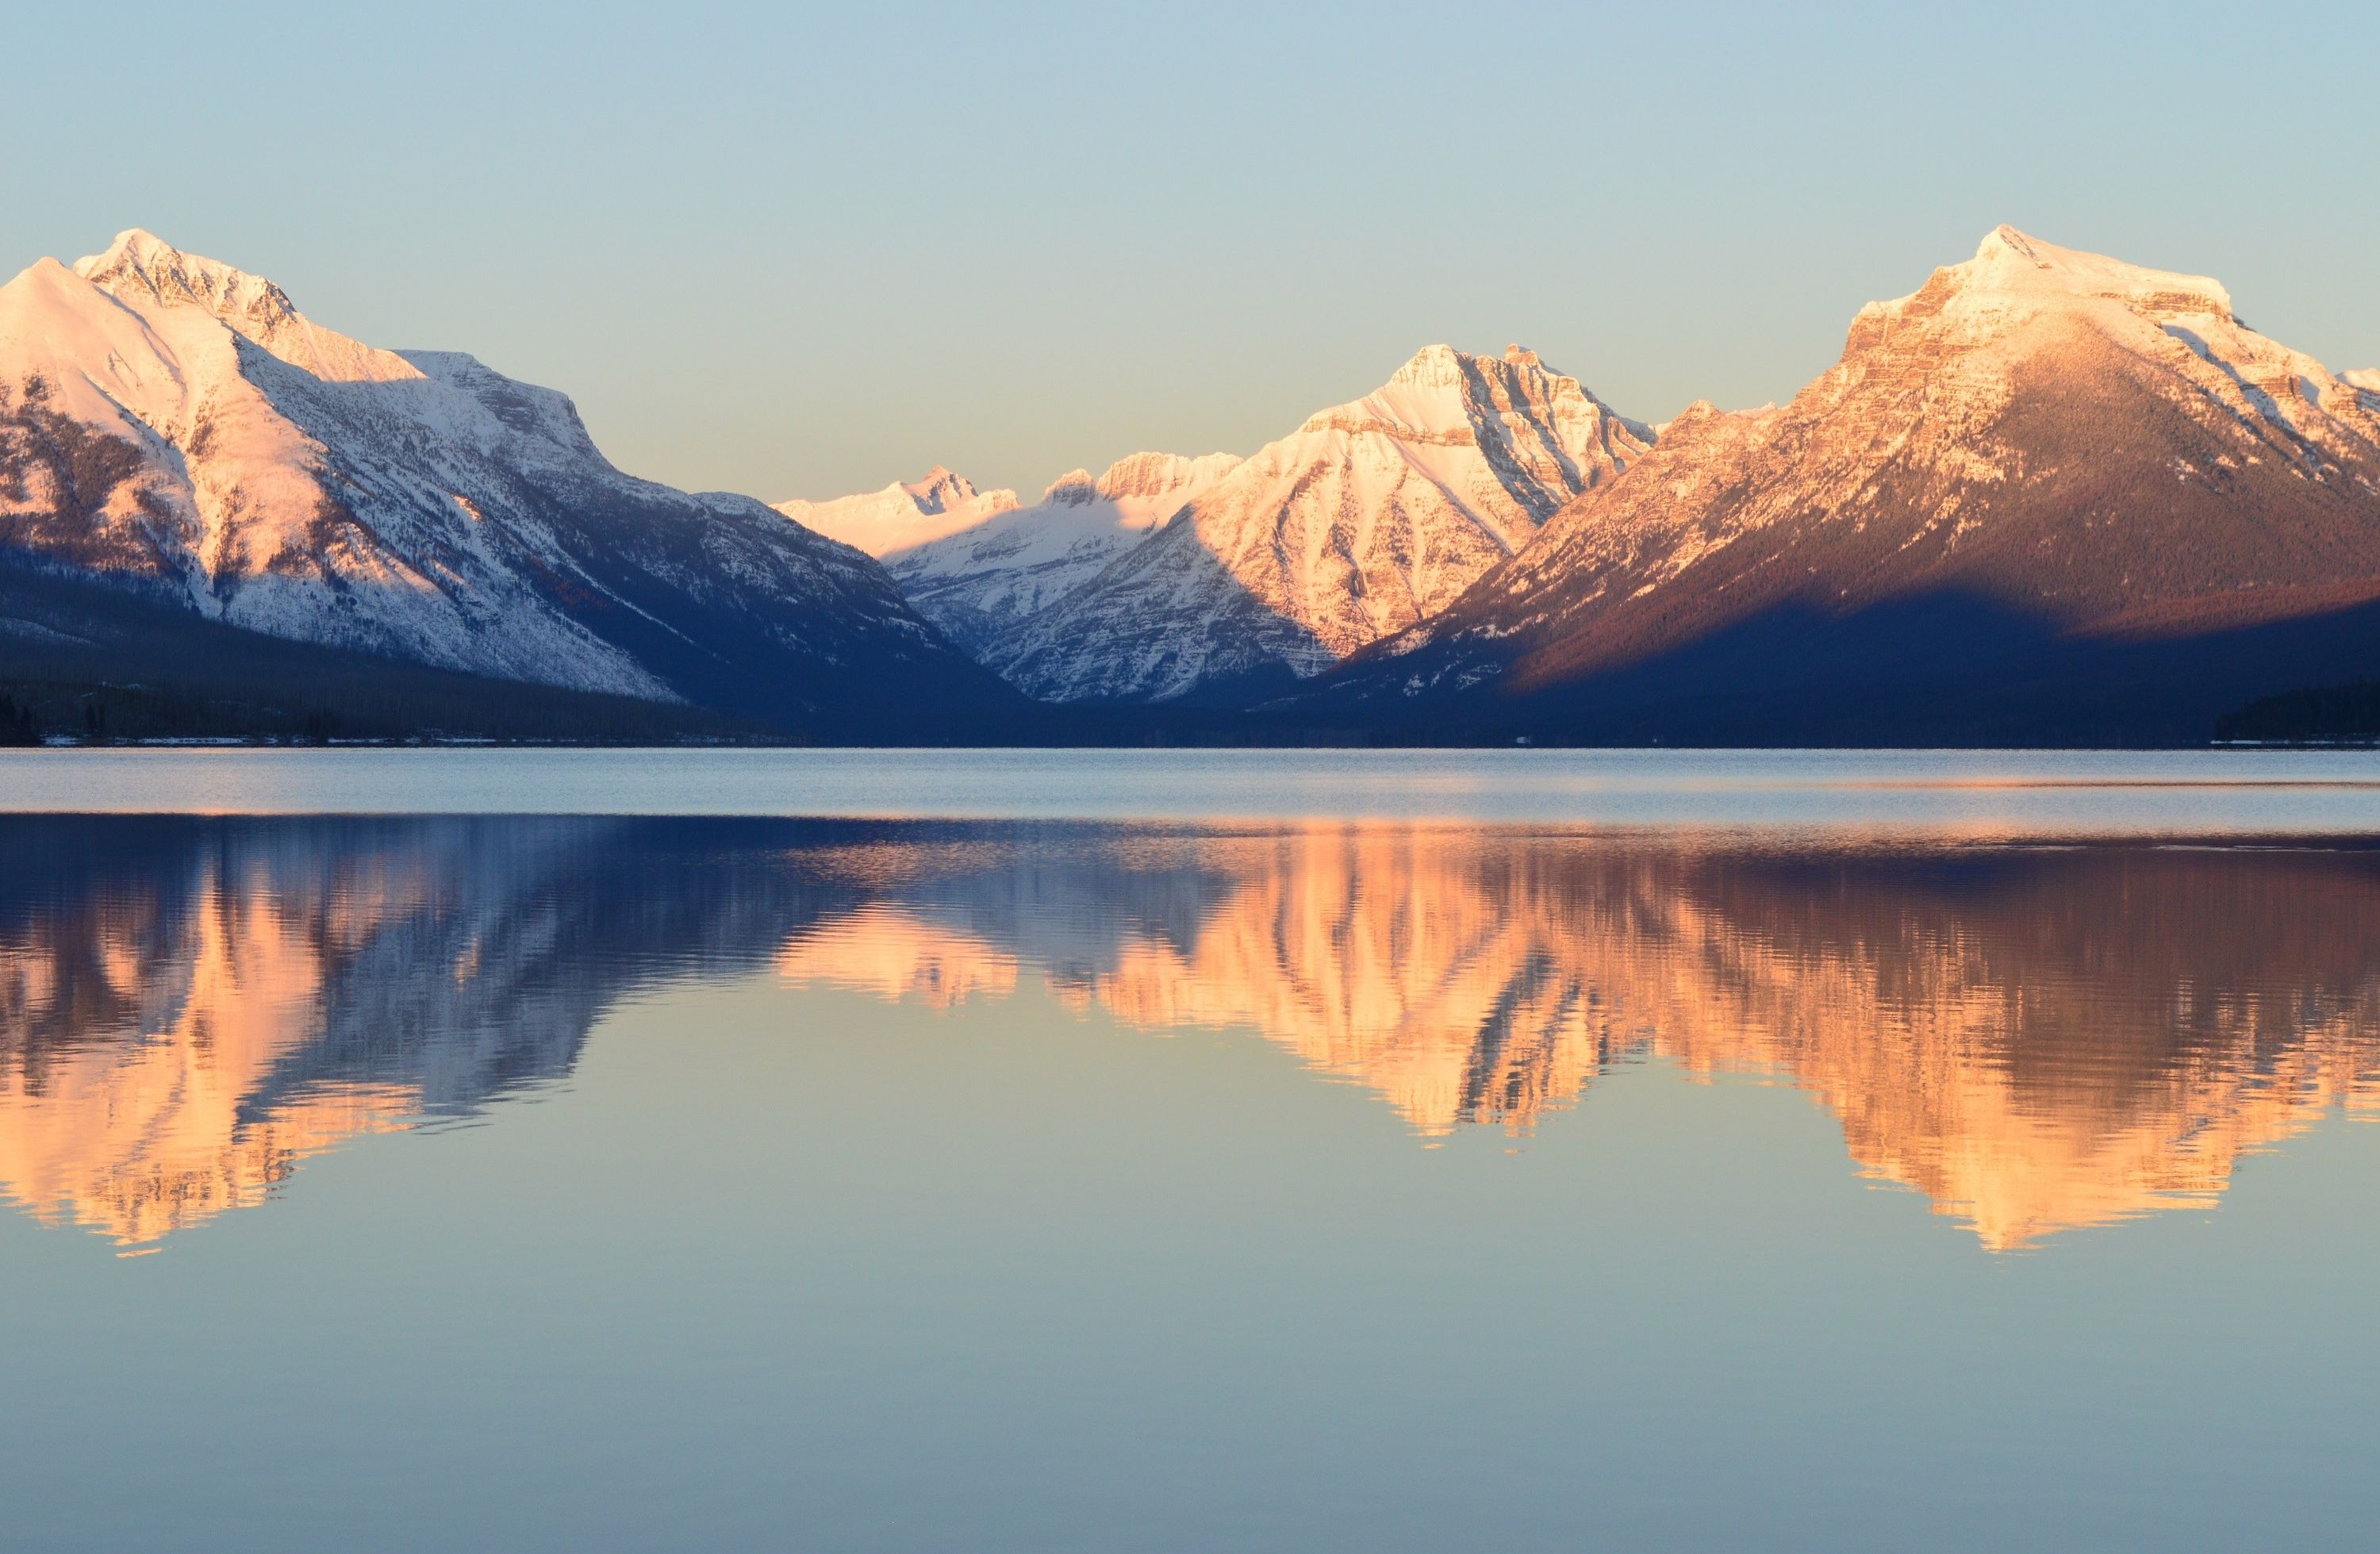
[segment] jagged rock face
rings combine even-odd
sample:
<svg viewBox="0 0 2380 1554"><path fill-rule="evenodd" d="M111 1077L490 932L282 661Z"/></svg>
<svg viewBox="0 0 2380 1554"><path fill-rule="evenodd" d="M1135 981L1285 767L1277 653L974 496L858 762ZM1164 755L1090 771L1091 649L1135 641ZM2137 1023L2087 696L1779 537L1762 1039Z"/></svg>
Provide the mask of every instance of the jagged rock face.
<svg viewBox="0 0 2380 1554"><path fill-rule="evenodd" d="M793 500L778 504L775 510L807 528L881 559L978 525L994 516L1018 507L1017 493L1011 490L978 491L966 478L938 465L917 482L895 482L880 491L819 502Z"/></svg>
<svg viewBox="0 0 2380 1554"><path fill-rule="evenodd" d="M1195 457L1144 452L1120 460L1097 478L1080 468L1060 478L1030 507L1009 505L940 538L884 554L887 565L911 605L962 647L982 658L993 654L999 642L1079 586L1241 464L1239 457L1222 453Z"/></svg>
<svg viewBox="0 0 2380 1554"><path fill-rule="evenodd" d="M1839 364L1782 407L1729 416L1700 404L1664 429L1661 443L1624 479L1573 500L1517 558L1485 577L1443 616L1381 646L1329 693L1337 705L1442 701L1488 685L1525 696L1621 675L1769 619L1843 620L1913 600L1955 598L2047 639L2127 641L2232 628L2338 609L2380 597L2380 395L2245 327L2220 285L2053 247L2003 226L1986 237L1973 261L1940 270L1916 294L1861 310ZM1978 662L1985 643L1945 629L1920 639L1951 669ZM1681 669L1663 690L1679 698L1727 692L1716 670L1699 678ZM1827 674L1889 675L1893 662L1829 662ZM1766 650L1765 674L1800 650L1789 636Z"/></svg>
<svg viewBox="0 0 2380 1554"><path fill-rule="evenodd" d="M1552 372L1516 346L1500 361L1433 346L1418 354L1372 395L1312 416L1302 428L1223 474L1161 528L991 644L984 660L1029 694L1051 700L1158 700L1228 694L1227 686L1317 673L1356 649L1429 616L1529 540L1539 524L1571 498L1611 480L1652 443L1650 429L1615 415L1572 380Z"/></svg>
<svg viewBox="0 0 2380 1554"><path fill-rule="evenodd" d="M565 396L509 380L460 353L381 351L310 322L275 285L133 231L71 269L45 259L0 289L0 547L140 588L212 617L266 634L510 679L718 705L812 725L845 704L889 705L887 680L911 706L1002 692L914 615L876 565L739 496L688 494L622 475L601 457Z"/></svg>

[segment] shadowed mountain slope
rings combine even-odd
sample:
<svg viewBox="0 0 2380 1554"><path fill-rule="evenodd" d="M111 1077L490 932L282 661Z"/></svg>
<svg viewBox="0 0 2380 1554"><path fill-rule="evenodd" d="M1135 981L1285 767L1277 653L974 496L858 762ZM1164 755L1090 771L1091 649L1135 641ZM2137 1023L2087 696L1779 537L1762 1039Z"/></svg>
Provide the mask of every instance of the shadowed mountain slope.
<svg viewBox="0 0 2380 1554"><path fill-rule="evenodd" d="M1499 360L1433 346L1418 353L1371 395L1311 416L1295 433L1262 448L1196 494L1160 529L989 646L984 660L1032 696L1056 701L1217 701L1244 697L1251 686L1283 686L1439 610L1482 572L1518 551L1565 500L1610 480L1650 444L1651 431L1621 416L1516 346Z"/></svg>
<svg viewBox="0 0 2380 1554"><path fill-rule="evenodd" d="M945 733L955 722L1023 705L910 612L875 563L738 495L691 495L620 474L597 451L567 398L507 379L459 353L381 351L313 324L273 284L133 231L71 269L44 259L0 288L0 549L49 569L121 586L212 620L265 635L498 679L726 709L805 735Z"/></svg>
<svg viewBox="0 0 2380 1554"><path fill-rule="evenodd" d="M1381 643L1294 705L1298 717L1449 736L1848 742L2204 739L2217 714L2261 692L2380 671L2380 395L2246 327L2219 284L2057 248L2003 226L1912 296L1861 310L1839 364L1784 407L1731 415L1696 405L1628 475L1572 501L1521 554L1484 577L1440 616Z"/></svg>

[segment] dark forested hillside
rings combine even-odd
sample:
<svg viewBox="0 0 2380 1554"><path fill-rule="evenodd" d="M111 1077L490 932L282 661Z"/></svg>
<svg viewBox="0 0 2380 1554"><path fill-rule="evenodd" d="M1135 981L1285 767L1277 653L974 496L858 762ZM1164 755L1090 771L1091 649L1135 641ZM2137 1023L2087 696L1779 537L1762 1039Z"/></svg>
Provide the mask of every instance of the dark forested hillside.
<svg viewBox="0 0 2380 1554"><path fill-rule="evenodd" d="M0 742L29 743L48 736L121 738L395 738L419 735L635 743L783 735L789 731L686 706L502 681L273 637L212 622L153 596L0 562Z"/></svg>

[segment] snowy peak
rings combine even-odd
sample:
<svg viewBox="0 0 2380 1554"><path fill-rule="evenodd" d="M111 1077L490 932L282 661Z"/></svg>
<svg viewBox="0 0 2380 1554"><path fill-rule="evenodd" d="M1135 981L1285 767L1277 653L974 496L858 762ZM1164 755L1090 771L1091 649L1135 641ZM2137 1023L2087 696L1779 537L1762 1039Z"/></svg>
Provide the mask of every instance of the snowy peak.
<svg viewBox="0 0 2380 1554"><path fill-rule="evenodd" d="M121 232L106 249L76 261L74 274L138 311L158 314L168 335L188 336L171 322L190 310L209 316L276 358L328 382L389 382L419 377L420 372L400 357L316 325L298 312L285 291L273 282L218 261L187 253L141 228Z"/></svg>
<svg viewBox="0 0 2380 1554"><path fill-rule="evenodd" d="M1095 528L1079 535L1069 529L1065 552L1076 564L1106 542L1101 536L1111 528L1135 533L1170 516L1183 503L1237 467L1237 456L1217 453L1195 458L1162 453L1138 453L1119 460L1095 479L1085 467L1069 471L1046 487L1038 503L1025 507L1014 490L980 491L970 480L938 464L917 480L895 482L880 491L820 502L795 500L778 504L776 510L804 526L885 560L911 556L928 547L964 545L969 552L990 543L1003 555L1031 553L1039 560L1039 547L1026 545L1005 528L995 530L991 521L1011 514L1027 518L1047 509L1099 509ZM941 580L957 563L955 552L919 559L899 570L905 580L927 575ZM1028 526L1039 536L1048 528L1038 521ZM1034 591L1034 600L1049 597L1045 589Z"/></svg>
<svg viewBox="0 0 2380 1554"><path fill-rule="evenodd" d="M1360 400L1319 412L1306 420L1301 431L1378 432L1399 440L1441 444L1489 444L1503 440L1518 422L1535 422L1556 441L1563 441L1563 430L1618 419L1574 379L1546 369L1535 352L1512 345L1501 358L1476 356L1435 344L1417 352L1379 388ZM1621 422L1636 443L1650 443L1650 430L1635 422Z"/></svg>
<svg viewBox="0 0 2380 1554"><path fill-rule="evenodd" d="M1127 455L1095 478L1085 468L1071 470L1046 487L1039 503L1006 510L892 557L889 566L913 607L972 653L996 657L997 644L1089 579L1241 465L1235 455L1215 454L1195 458L1154 452Z"/></svg>
<svg viewBox="0 0 2380 1554"><path fill-rule="evenodd" d="M1068 506L1084 506L1099 500L1100 493L1098 482L1087 468L1077 467L1058 478L1045 488L1042 498L1043 504Z"/></svg>
<svg viewBox="0 0 2380 1554"><path fill-rule="evenodd" d="M881 559L972 528L995 515L1017 507L1019 499L1014 490L979 491L971 481L939 464L915 481L896 481L879 491L823 501L792 500L776 504L775 510L804 527Z"/></svg>
<svg viewBox="0 0 2380 1554"><path fill-rule="evenodd" d="M2022 380L2055 376L2078 384L2118 363L2193 418L2212 406L2277 440L2277 452L2309 479L2335 479L2342 459L2362 462L2372 432L2363 420L2377 405L2372 389L2331 373L2320 361L2256 333L2237 319L2228 289L2211 277L2153 269L2048 243L2005 225L1986 237L1973 260L1937 270L1920 291L1894 301L1871 303L1854 319L1839 368L1803 391L1815 405L1866 384L1887 396L1925 382L1934 411L1912 422L1920 446L1948 436L2001 468L2013 468L2017 447L1985 451L1980 431L2019 399Z"/></svg>
<svg viewBox="0 0 2380 1554"><path fill-rule="evenodd" d="M217 261L187 253L141 228L120 232L105 250L75 262L74 273L120 297L138 294L166 307L196 305L256 338L270 334L299 318L294 304L277 285Z"/></svg>
<svg viewBox="0 0 2380 1554"><path fill-rule="evenodd" d="M1229 473L1242 462L1238 455L1219 453L1193 457L1157 452L1141 452L1119 459L1096 477L1081 467L1063 474L1044 489L1043 504L1077 507L1099 502L1142 504L1175 495L1184 501Z"/></svg>
<svg viewBox="0 0 2380 1554"><path fill-rule="evenodd" d="M1238 455L1218 452L1196 457L1143 451L1115 461L1099 478L1095 485L1099 494L1113 501L1139 498L1160 498L1179 493L1186 497L1223 478L1242 462Z"/></svg>
<svg viewBox="0 0 2380 1554"><path fill-rule="evenodd" d="M1250 687L1318 673L1340 658L1427 618L1531 540L1538 525L1573 496L1615 479L1652 446L1651 429L1621 417L1519 345L1499 357L1475 356L1441 344L1420 349L1369 395L1311 416L1293 432L1227 466L1201 491L1184 488L1172 519L1084 583L1002 635L984 659L1017 686L1045 699L1156 700L1244 694ZM1134 480L1171 480L1176 471L1150 462L1129 472Z"/></svg>
<svg viewBox="0 0 2380 1554"><path fill-rule="evenodd" d="M941 696L1002 695L905 609L882 570L738 497L692 495L625 477L600 456L565 395L507 379L459 352L397 356L316 326L271 282L133 229L72 268L43 260L0 289L0 546L62 569L138 585L143 609L176 611L270 636L504 679L658 699L704 701L811 727L815 721L905 716Z"/></svg>
<svg viewBox="0 0 2380 1554"><path fill-rule="evenodd" d="M2380 598L2380 395L2241 324L2218 282L2061 248L2005 225L1987 234L1972 259L1936 270L1916 293L1861 310L1839 362L1783 407L1724 416L1702 403L1679 415L1629 477L1582 494L1547 522L1527 549L1342 684L1347 699L1383 705L1548 691L1652 685L1675 707L1735 697L1746 724L1831 697L1850 721L1873 716L1858 686L1906 677L1915 641L1959 697L2010 697L2010 717L2035 717L2052 674L1984 689L2001 653L2064 655L2043 641L2165 640L2291 620ZM1943 600L1988 601L1996 619L1920 633L1902 611L1951 611ZM2110 727L2143 716L2136 694L2109 692ZM1787 698L1750 688L1769 674L1809 676ZM2319 673L2342 681L2369 672L2352 656ZM2304 662L2291 662L2278 685L2323 683ZM2303 656L2304 641L2275 636L2271 654ZM2076 673L2112 673L2075 648ZM1685 713L1630 710L1646 727ZM1758 652L1710 650L1725 640L1763 643ZM1942 716L1930 691L1912 718Z"/></svg>
<svg viewBox="0 0 2380 1554"><path fill-rule="evenodd" d="M1972 260L1937 270L1921 290L1900 298L1869 303L1855 318L1849 340L1853 350L1871 346L1912 324L1975 342L2011 334L2035 322L2107 316L2109 308L2159 326L2204 321L2236 326L2229 292L2214 278L2145 268L2090 252L2058 247L2003 224L1985 236Z"/></svg>
<svg viewBox="0 0 2380 1554"><path fill-rule="evenodd" d="M2082 387L2091 374L2116 368L2164 385L2158 393L2188 415L2216 405L2279 436L2291 462L2305 462L2308 478L2364 434L2337 422L2362 415L2365 396L2314 359L2254 333L2238 320L2227 288L2210 277L2157 270L2055 245L2004 225L1986 236L1973 259L1937 270L1916 293L1864 306L1852 321L1838 367L1802 393L1813 411L1851 395L1869 412L1910 422L1912 457L1972 455L2003 471L2018 468L2018 447L1987 448L1985 430L2022 397L2023 383L2056 378ZM1922 384L1932 411L1920 417L1909 396Z"/></svg>
<svg viewBox="0 0 2380 1554"><path fill-rule="evenodd" d="M2232 317L2232 301L2226 288L2213 278L2149 269L2088 252L2060 248L2002 224L1984 238L1973 261L1952 268L1965 288L2034 295L2057 294L2113 299L2161 313Z"/></svg>
<svg viewBox="0 0 2380 1554"><path fill-rule="evenodd" d="M920 514L940 514L957 510L978 501L980 493L972 481L938 464L917 481L900 483Z"/></svg>

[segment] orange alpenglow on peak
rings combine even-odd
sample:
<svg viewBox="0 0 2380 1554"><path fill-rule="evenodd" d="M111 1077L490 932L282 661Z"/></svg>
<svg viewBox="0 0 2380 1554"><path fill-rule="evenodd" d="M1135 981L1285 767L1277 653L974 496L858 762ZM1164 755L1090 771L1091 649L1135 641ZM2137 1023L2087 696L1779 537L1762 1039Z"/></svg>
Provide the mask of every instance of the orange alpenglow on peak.
<svg viewBox="0 0 2380 1554"><path fill-rule="evenodd" d="M1587 731L1596 741L1737 744L2070 743L2079 731L2136 742L2203 741L2220 715L2275 690L2367 677L2369 628L2334 619L2380 601L2380 393L2247 327L2219 281L2067 249L2002 225L1911 294L1859 309L1838 361L1783 406L1726 415L1700 403L1667 424L1630 473L1572 496L1520 552L1365 658L1270 704L1283 717L1374 728L1460 726L1471 736Z"/></svg>
<svg viewBox="0 0 2380 1554"><path fill-rule="evenodd" d="M884 560L940 539L976 527L993 516L1019 505L1014 490L978 491L971 481L938 464L916 481L895 481L881 490L822 501L793 500L778 504L775 510L805 528Z"/></svg>

